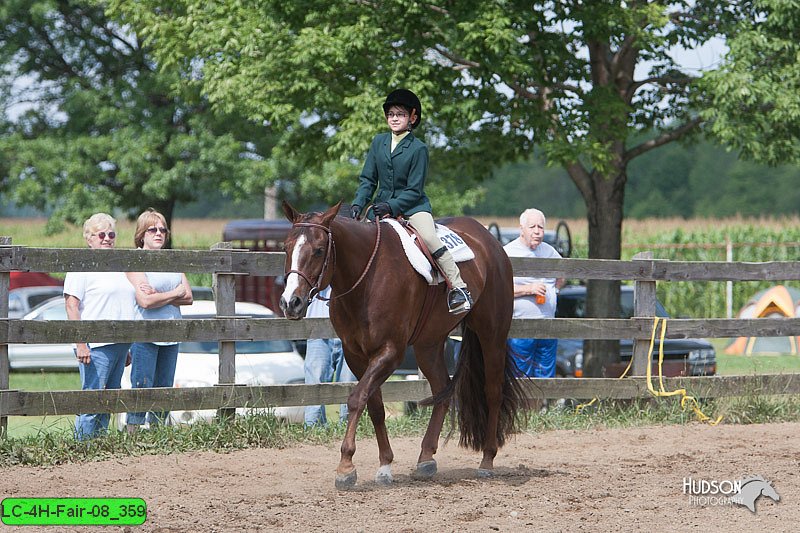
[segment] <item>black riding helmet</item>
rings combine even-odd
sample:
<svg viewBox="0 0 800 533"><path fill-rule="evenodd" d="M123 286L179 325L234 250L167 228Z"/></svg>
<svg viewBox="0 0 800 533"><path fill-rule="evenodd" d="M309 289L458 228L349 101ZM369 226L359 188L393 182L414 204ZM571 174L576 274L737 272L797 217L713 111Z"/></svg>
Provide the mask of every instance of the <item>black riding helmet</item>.
<svg viewBox="0 0 800 533"><path fill-rule="evenodd" d="M403 107L410 111L414 108L416 111L416 120L410 125L413 129L421 122L421 106L420 101L416 95L411 91L406 89L396 89L387 96L383 106L384 114L388 113L391 106L398 105Z"/></svg>

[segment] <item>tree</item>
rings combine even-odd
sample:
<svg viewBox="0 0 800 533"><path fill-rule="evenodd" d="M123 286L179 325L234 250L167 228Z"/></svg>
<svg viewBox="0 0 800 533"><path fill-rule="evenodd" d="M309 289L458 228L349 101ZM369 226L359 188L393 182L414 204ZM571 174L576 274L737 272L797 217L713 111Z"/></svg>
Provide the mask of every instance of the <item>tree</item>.
<svg viewBox="0 0 800 533"><path fill-rule="evenodd" d="M701 0L664 2L634 1L485 2L480 0L411 2L394 0L340 2L327 0L281 1L243 0L221 4L187 0L163 8L159 0L111 0L113 13L145 35L163 65L175 65L200 85L215 107L238 111L287 129L281 144L295 157L317 169L322 161L362 159L371 136L381 127L380 102L390 87L410 86L422 97L424 130L432 151L431 186L451 191L451 197L472 189L500 162L530 157L536 144L550 163L565 168L586 202L590 258L620 258L623 205L628 165L639 156L698 130L704 119L693 110L702 109L705 101L695 75L682 71L668 52L674 46L693 47L724 31L737 14L729 2ZM589 282L588 316L619 317L618 282ZM606 343L589 346L587 373L598 376L618 351ZM660 131L659 135L642 143L630 143L639 131ZM351 177L337 189L353 190Z"/></svg>
<svg viewBox="0 0 800 533"><path fill-rule="evenodd" d="M774 0L756 0L750 5L751 13L739 21L727 42L729 47L726 64L716 72L710 73L704 83L712 97L712 103L703 113L712 123L711 132L729 147L740 150L742 157L771 165L787 162L796 163L800 161L800 70L797 59L800 54L800 10L796 1Z"/></svg>
<svg viewBox="0 0 800 533"><path fill-rule="evenodd" d="M6 112L15 105L28 108L2 133L0 151L3 161L3 192L19 204L54 209L51 230L63 219L77 224L94 211L121 209L131 217L151 205L171 219L175 203L208 195L261 193L270 176L266 160L273 138L269 128L234 113L214 114L196 86L182 85L177 93L172 90L180 80L175 70L159 69L135 32L110 20L104 13L104 3L91 0L8 0L0 10L0 61Z"/></svg>

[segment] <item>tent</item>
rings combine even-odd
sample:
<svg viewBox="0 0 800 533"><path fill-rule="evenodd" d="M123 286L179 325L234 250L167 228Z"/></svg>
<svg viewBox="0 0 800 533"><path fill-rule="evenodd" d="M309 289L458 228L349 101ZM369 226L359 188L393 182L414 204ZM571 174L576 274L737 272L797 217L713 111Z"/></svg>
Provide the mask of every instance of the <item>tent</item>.
<svg viewBox="0 0 800 533"><path fill-rule="evenodd" d="M782 285L777 285L757 293L742 307L737 316L739 318L789 318L800 317L800 290L786 287ZM724 353L738 355L765 354L800 354L800 337L794 336L770 337L748 337L737 337L725 348Z"/></svg>

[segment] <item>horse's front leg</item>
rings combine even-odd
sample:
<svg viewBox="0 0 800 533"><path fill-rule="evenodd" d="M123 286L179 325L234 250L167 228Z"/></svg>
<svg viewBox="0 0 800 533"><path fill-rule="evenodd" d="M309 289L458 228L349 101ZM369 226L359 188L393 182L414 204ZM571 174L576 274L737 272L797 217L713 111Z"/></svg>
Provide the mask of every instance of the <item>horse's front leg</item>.
<svg viewBox="0 0 800 533"><path fill-rule="evenodd" d="M341 456L336 475L336 489L345 490L353 487L357 480L357 472L352 460L356 450L355 437L358 424L365 407L369 404L369 411L376 433L379 449L380 468L375 479L380 483L388 483L392 480L391 476L390 465L393 459L393 453L388 442L388 433L385 426L385 414L380 387L391 374L393 370L391 363L393 359L390 350L386 350L381 356L372 360L348 398L348 409L349 413L346 432L341 448Z"/></svg>
<svg viewBox="0 0 800 533"><path fill-rule="evenodd" d="M376 433L376 438L379 450L379 467L375 479L378 484L387 485L392 483L393 479L391 471L391 464L393 460L393 452L390 445L388 437L388 432L385 423L385 409L380 388L378 388L368 399L368 411Z"/></svg>
<svg viewBox="0 0 800 533"><path fill-rule="evenodd" d="M355 437L359 421L367 402L368 383L363 376L355 387L351 392L347 400L348 412L347 425L344 438L340 450L340 462L336 471L335 485L338 490L346 490L352 488L355 484L357 480L357 472L352 460L356 450Z"/></svg>

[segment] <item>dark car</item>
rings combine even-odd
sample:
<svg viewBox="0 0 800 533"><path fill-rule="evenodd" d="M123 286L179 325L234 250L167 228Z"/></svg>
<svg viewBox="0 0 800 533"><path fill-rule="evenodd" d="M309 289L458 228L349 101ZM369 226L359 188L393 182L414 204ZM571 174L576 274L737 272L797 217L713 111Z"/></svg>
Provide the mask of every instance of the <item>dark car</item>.
<svg viewBox="0 0 800 533"><path fill-rule="evenodd" d="M664 362L663 367L663 376L709 376L716 374L716 353L712 344L702 339L665 339L663 345ZM556 366L557 375L563 377L583 377L583 339L559 339ZM570 285L561 289L558 295L556 314L556 318L584 318L586 314L586 286ZM622 339L620 343L620 362L606 369L608 378L620 376L632 358L633 344L632 339ZM633 300L634 292L632 286L621 286L621 318L632 318L634 310ZM656 316L663 317L669 316L661 303L656 301ZM657 342L653 351L654 366L660 353Z"/></svg>

